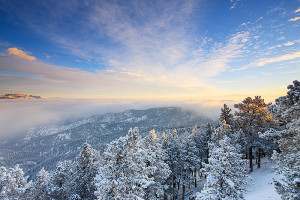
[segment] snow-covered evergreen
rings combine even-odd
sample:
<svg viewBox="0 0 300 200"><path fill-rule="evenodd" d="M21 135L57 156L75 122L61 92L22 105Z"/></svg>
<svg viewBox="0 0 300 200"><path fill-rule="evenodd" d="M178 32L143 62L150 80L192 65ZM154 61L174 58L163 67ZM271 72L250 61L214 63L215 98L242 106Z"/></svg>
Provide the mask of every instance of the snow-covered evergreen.
<svg viewBox="0 0 300 200"><path fill-rule="evenodd" d="M187 131L180 137L180 141L182 145L181 156L182 154L181 161L182 166L181 168L180 181L182 184L182 196L186 195L185 194L187 184L188 185L193 182L196 186L196 173L198 168L199 170L200 166L201 160L199 156L198 155L196 144L194 140L193 134L187 132Z"/></svg>
<svg viewBox="0 0 300 200"><path fill-rule="evenodd" d="M34 182L30 182L29 187L26 189L24 194L20 196L23 198L21 199L41 199L46 200L50 199L48 192L49 187L50 175L43 167L37 174L36 177L36 181Z"/></svg>
<svg viewBox="0 0 300 200"><path fill-rule="evenodd" d="M228 124L232 124L233 116L234 115L230 112L233 111L226 105L228 104L224 104L223 107L222 109L221 107L221 113L219 119L219 121L223 122L223 120L226 124L230 125Z"/></svg>
<svg viewBox="0 0 300 200"><path fill-rule="evenodd" d="M90 147L89 143L84 143L81 148L81 149L80 153L76 159L74 172L72 182L72 186L71 190L73 195L77 195L83 199L94 199L96 198L94 194L96 190L96 189L94 185L94 179L96 175L98 169L100 158L100 153L94 149Z"/></svg>
<svg viewBox="0 0 300 200"><path fill-rule="evenodd" d="M18 200L20 197L25 191L28 185L27 184L27 178L29 177L24 177L24 173L22 169L17 165L13 168L8 169L4 167L0 167L0 199L7 200Z"/></svg>
<svg viewBox="0 0 300 200"><path fill-rule="evenodd" d="M253 171L253 165L252 161L253 157L253 151L258 155L258 167L260 167L260 161L261 155L263 151L266 146L267 141L259 137L259 132L264 132L271 128L276 126L276 124L268 110L268 106L272 103L265 103L261 96L255 96L255 98L248 97L244 99L242 103L236 104L233 106L238 109L235 113L235 117L233 127L237 131L242 130L246 137L244 137L244 142L243 150L246 154L249 159L249 165L250 171Z"/></svg>
<svg viewBox="0 0 300 200"><path fill-rule="evenodd" d="M167 180L168 188L167 192L168 194L174 196L172 197L177 197L179 191L178 190L178 185L180 182L183 168L182 159L184 155L182 149L183 149L183 145L181 142L176 129L175 129L171 132L167 133L165 138L163 138L162 145L162 147L166 152L168 156L166 160L166 161L170 168L171 172L170 176Z"/></svg>
<svg viewBox="0 0 300 200"><path fill-rule="evenodd" d="M270 108L275 117L281 124L281 125L285 125L285 130L279 131L276 135L276 131L270 131L268 136L271 135L278 142L281 153L274 151L273 158L278 161L278 165L277 169L278 173L282 174L283 178L280 180L275 180L275 187L277 191L281 196L285 200L300 200L300 144L299 146L300 138L300 82L295 80L292 85L287 86L289 90L286 96L276 99L276 104Z"/></svg>
<svg viewBox="0 0 300 200"><path fill-rule="evenodd" d="M143 199L161 199L165 195L167 188L166 181L169 176L171 172L169 167L166 162L167 156L166 152L162 148L159 138L153 129L149 134L149 135L142 139L137 143L137 151L135 154L135 161L137 165L137 173L141 174L146 178L148 182L152 181L144 190L145 194Z"/></svg>
<svg viewBox="0 0 300 200"><path fill-rule="evenodd" d="M165 156L164 152L160 151L159 146L156 142L156 136L153 132L144 142L139 135L139 131L136 127L135 129L130 129L127 135L118 139L118 140L111 142L104 153L104 165L99 167L98 174L95 179L97 190L95 193L98 199L123 199L127 198L132 199L145 199L146 197L150 199L158 199L162 197L164 188L162 183L168 176L169 172L168 167L163 161ZM151 147L152 144L156 146ZM148 142L147 146L144 145ZM157 181L163 181L160 183Z"/></svg>
<svg viewBox="0 0 300 200"><path fill-rule="evenodd" d="M50 181L48 191L48 195L49 195L51 199L56 199L58 200L67 199L72 195L71 190L72 184L71 184L73 179L75 162L71 161L64 161L58 163L55 171L51 173L50 177Z"/></svg>
<svg viewBox="0 0 300 200"><path fill-rule="evenodd" d="M224 139L220 140L219 144L209 143L210 155L208 160L208 164L204 163L204 167L203 171L205 172L207 177L206 182L202 191L197 194L197 200L234 200L243 199L243 195L245 190L244 186L247 184L247 180L248 176L246 175L245 162L237 152L236 148L230 143L231 141L229 137L225 136L224 135Z"/></svg>

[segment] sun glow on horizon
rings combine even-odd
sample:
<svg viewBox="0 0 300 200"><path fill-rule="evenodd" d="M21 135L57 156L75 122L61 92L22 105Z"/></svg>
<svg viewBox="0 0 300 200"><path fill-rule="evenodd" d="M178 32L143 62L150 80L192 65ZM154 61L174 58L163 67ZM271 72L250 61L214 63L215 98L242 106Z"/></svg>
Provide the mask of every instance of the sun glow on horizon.
<svg viewBox="0 0 300 200"><path fill-rule="evenodd" d="M0 13L1 17L0 24L3 31L0 36L0 93L25 93L48 97L77 98L153 99L157 100L192 101L201 101L209 106L218 105L224 101L239 101L247 96L259 95L271 101L286 93L285 87L300 76L299 61L300 46L298 13L299 3L295 0L288 3L278 0L271 2L259 2L265 5L258 9L256 1L232 2L228 0L216 3L209 1L153 1L152 3L131 1L126 3L105 1L98 2L88 1L84 4L76 1L51 4L34 0L30 0L31 7L26 2L12 1L2 2ZM281 7L276 6L280 3Z"/></svg>

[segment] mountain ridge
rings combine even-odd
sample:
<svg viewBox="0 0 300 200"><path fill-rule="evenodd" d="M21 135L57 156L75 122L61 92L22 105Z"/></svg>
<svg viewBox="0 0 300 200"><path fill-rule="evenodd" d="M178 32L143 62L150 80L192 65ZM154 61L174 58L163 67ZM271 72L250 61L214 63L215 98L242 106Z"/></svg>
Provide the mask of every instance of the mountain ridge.
<svg viewBox="0 0 300 200"><path fill-rule="evenodd" d="M129 128L138 127L142 136L147 135L151 129L155 129L159 132L166 131L170 131L177 127L178 132L190 129L196 125L201 125L205 124L211 120L193 112L176 107L162 107L158 108L152 108L144 110L135 110L133 109L118 113L108 113L101 115L95 115L62 125L52 125L44 126L32 129L23 137L15 140L0 144L0 154L3 155L0 161L0 165L8 166L10 167L18 163L24 169L25 173L31 176L44 167L48 170L54 169L57 162L64 160L74 160L78 154L81 146L84 142L88 142L93 147L101 152L105 149L106 144L118 138L127 134Z"/></svg>

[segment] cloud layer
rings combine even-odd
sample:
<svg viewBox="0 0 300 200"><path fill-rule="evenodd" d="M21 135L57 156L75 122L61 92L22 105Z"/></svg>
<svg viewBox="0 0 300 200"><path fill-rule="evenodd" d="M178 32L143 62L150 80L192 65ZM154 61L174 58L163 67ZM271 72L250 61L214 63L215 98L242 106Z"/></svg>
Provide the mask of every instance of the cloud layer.
<svg viewBox="0 0 300 200"><path fill-rule="evenodd" d="M19 135L26 134L29 129L45 125L59 124L63 124L67 122L70 122L94 115L107 113L108 112L121 112L128 109L146 109L155 107L172 106L179 106L187 109L191 109L195 112L198 112L209 117L216 118L219 112L219 108L214 106L208 106L198 102L166 101L143 100L121 99L115 100L117 99L43 99L39 100L1 100L0 105L1 109L0 122L1 131L0 132L0 137L9 137Z"/></svg>

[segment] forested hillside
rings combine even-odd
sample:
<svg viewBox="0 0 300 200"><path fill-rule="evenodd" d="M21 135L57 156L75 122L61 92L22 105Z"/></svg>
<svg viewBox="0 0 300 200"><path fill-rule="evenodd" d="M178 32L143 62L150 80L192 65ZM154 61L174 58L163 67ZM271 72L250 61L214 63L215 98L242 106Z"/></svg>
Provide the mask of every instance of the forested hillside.
<svg viewBox="0 0 300 200"><path fill-rule="evenodd" d="M7 141L1 140L0 147L0 166L12 167L18 163L23 170L28 175L30 180L34 179L37 172L43 167L47 170L54 170L56 166L57 162L67 160L74 160L79 153L82 144L88 142L94 148L102 153L108 143L122 136L125 136L131 127L138 127L142 136L146 136L151 129L167 131L176 128L180 133L193 128L196 125L200 127L212 121L200 114L175 107L162 107L160 108L153 108L145 110L129 110L119 113L109 113L101 115L96 115L73 122L62 125L52 125L44 126L32 129L27 133Z"/></svg>
<svg viewBox="0 0 300 200"><path fill-rule="evenodd" d="M86 142L81 145L80 151L75 160L67 160L58 162L54 170L46 170L42 167L33 181L29 181L18 164L12 168L0 167L0 199L7 199L102 199L180 199L184 200L187 193L201 186L201 192L189 196L197 200L243 199L252 171L262 166L261 158L268 157L274 159L278 163L277 171L283 178L279 180L273 180L276 190L284 200L300 200L300 82L294 80L293 85L289 85L287 95L276 99L274 105L265 102L263 98L259 96L245 98L241 103L235 105L236 110L234 113L225 103L221 110L219 121L215 125L208 123L204 126L195 125L192 129L187 129L179 133L178 128L153 129L143 138L138 128L130 128L127 134L120 137L109 143L101 153Z"/></svg>

